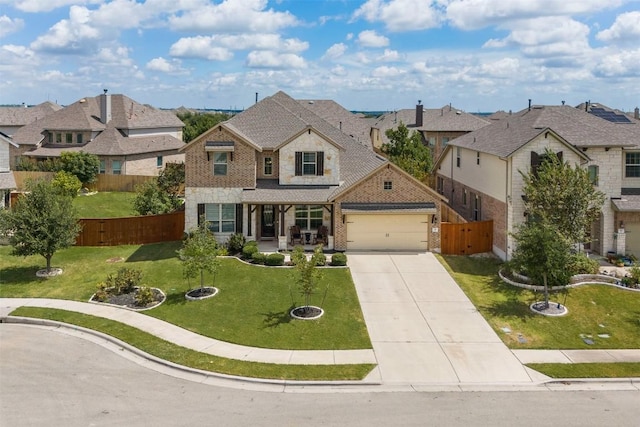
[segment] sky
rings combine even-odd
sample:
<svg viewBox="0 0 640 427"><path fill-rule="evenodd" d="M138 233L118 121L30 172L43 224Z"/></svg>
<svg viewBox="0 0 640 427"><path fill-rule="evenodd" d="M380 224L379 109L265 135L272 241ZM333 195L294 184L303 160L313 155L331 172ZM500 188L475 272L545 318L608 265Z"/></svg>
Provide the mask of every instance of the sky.
<svg viewBox="0 0 640 427"><path fill-rule="evenodd" d="M159 108L244 109L263 98L282 90L297 99L332 99L348 109L362 111L391 111L414 107L419 100L429 109L450 105L468 112L518 111L532 104L576 105L589 100L629 112L640 105L640 0L0 0L0 104L38 104L48 100L65 106L84 97L100 95L104 89Z"/></svg>

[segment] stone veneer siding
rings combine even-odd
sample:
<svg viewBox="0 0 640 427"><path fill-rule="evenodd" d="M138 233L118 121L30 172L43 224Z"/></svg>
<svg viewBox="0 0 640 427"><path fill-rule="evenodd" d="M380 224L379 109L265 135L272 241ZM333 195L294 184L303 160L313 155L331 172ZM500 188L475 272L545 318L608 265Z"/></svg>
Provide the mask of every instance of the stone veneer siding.
<svg viewBox="0 0 640 427"><path fill-rule="evenodd" d="M185 149L186 176L186 187L238 188L255 188L256 172L256 150L246 143L240 140L221 126L216 126ZM205 141L234 141L234 151L230 157L228 163L227 176L213 176L213 152L210 153L209 160L205 148Z"/></svg>
<svg viewBox="0 0 640 427"><path fill-rule="evenodd" d="M282 185L338 185L340 180L339 157L339 149L313 131L305 131L296 138L284 146L279 149L279 183ZM324 168L322 176L314 175L295 175L295 152L317 152L319 151L324 152Z"/></svg>
<svg viewBox="0 0 640 427"><path fill-rule="evenodd" d="M241 203L242 195L242 188L207 188L185 187L185 232L198 226L198 204L205 203ZM236 221L242 221L243 225L243 230L247 230L246 215L246 208L243 212L243 218L236 218ZM223 238L219 241L227 240ZM217 238L222 237L217 235Z"/></svg>
<svg viewBox="0 0 640 427"><path fill-rule="evenodd" d="M346 225L343 221L340 203L423 203L434 202L437 215L437 222L428 226L428 250L439 251L440 247L440 215L441 199L429 189L423 186L408 176L389 165L368 178L363 182L355 186L346 193L337 198L334 215L334 232L335 240L334 247L338 250L346 250L347 244ZM383 186L385 181L393 182L393 190L384 190ZM438 232L433 232L432 228L437 228Z"/></svg>

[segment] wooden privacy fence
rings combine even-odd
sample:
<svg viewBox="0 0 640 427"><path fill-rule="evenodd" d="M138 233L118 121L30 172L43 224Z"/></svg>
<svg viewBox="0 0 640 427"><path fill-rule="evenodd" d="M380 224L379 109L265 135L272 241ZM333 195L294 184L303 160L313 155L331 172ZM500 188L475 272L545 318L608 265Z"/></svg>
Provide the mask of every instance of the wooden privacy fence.
<svg viewBox="0 0 640 427"><path fill-rule="evenodd" d="M168 241L173 241L183 239L185 211L179 211L173 213L158 215L130 217L97 219L80 219L82 229L76 240L76 246L110 246L134 244L144 244Z"/></svg>
<svg viewBox="0 0 640 427"><path fill-rule="evenodd" d="M455 224L453 223L441 223L441 250L443 254L456 255L469 255L477 253L491 252L493 244L493 221L485 221L462 223Z"/></svg>

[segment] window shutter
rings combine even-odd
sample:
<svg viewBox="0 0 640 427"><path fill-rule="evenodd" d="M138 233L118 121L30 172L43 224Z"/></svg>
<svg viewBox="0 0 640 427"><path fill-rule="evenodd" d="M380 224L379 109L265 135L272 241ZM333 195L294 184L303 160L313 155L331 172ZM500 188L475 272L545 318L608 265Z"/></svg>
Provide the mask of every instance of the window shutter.
<svg viewBox="0 0 640 427"><path fill-rule="evenodd" d="M295 176L301 176L302 174L302 152L295 152Z"/></svg>
<svg viewBox="0 0 640 427"><path fill-rule="evenodd" d="M242 218L243 212L243 205L241 204L236 204L236 217L235 219L236 233L242 233L242 229L243 217Z"/></svg>
<svg viewBox="0 0 640 427"><path fill-rule="evenodd" d="M316 175L319 176L323 176L324 174L324 152L319 150L316 154Z"/></svg>
<svg viewBox="0 0 640 427"><path fill-rule="evenodd" d="M205 214L205 204L198 204L197 207L197 216L198 214L197 222L199 226Z"/></svg>

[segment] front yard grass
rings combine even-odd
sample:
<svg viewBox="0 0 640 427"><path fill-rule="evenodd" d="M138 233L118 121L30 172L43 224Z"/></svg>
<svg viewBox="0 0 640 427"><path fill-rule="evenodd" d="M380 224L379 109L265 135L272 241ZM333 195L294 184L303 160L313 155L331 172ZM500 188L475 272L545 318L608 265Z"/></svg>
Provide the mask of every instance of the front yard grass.
<svg viewBox="0 0 640 427"><path fill-rule="evenodd" d="M103 218L126 217L136 215L133 208L133 201L137 193L131 192L99 192L88 196L78 196L74 198L73 204L78 212L80 218Z"/></svg>
<svg viewBox="0 0 640 427"><path fill-rule="evenodd" d="M182 273L182 267L175 251L181 247L181 241L160 244L108 247L73 247L57 252L52 259L52 266L63 268L64 274L48 279L38 279L34 273L44 266L44 258L36 256L22 258L10 256L10 247L0 247L0 297L21 297L54 298L87 301L95 291L97 284L122 267L142 270L144 285L160 288L167 296L167 300L160 306L144 313L167 321L202 335L242 345L280 349L369 349L371 345L350 273L347 269L324 269L324 279L318 295L314 295L314 305L319 305L324 296L325 284L329 289L322 305L325 315L316 321L292 320L289 315L289 310L304 300L293 283L291 268L269 268L247 265L235 259L224 258L214 284L221 290L217 296L202 301L186 301L183 294L190 288ZM195 282L191 282L192 288L199 285ZM212 284L209 277L205 285Z"/></svg>
<svg viewBox="0 0 640 427"><path fill-rule="evenodd" d="M553 378L636 378L640 377L640 363L590 363L568 364L537 364L526 364L529 368L533 369Z"/></svg>
<svg viewBox="0 0 640 427"><path fill-rule="evenodd" d="M536 293L508 285L502 282L497 275L500 262L491 259L457 256L442 256L441 261L487 321L510 348L517 349L640 349L640 293L632 292L601 285L586 285L568 290L567 294L552 294L550 300L563 303L568 309L568 314L561 317L548 317L530 312L529 305L544 298L542 293ZM582 338L590 338L595 343L589 346ZM502 328L508 328L511 332L505 333Z"/></svg>
<svg viewBox="0 0 640 427"><path fill-rule="evenodd" d="M214 356L184 348L127 325L107 319L61 310L30 307L21 307L14 311L11 315L53 320L72 324L105 333L121 340L153 356L192 368L226 374L246 377L291 380L323 381L340 380L359 380L364 378L374 366L369 364L339 365L282 365L242 361Z"/></svg>

